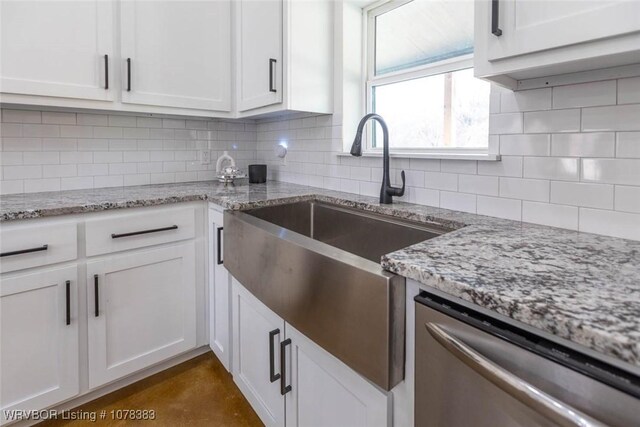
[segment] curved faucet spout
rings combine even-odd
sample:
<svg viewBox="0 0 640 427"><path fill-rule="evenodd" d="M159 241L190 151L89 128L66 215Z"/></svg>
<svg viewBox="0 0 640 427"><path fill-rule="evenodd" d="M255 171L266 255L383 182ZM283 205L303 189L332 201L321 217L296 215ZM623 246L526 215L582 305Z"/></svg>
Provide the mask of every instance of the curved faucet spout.
<svg viewBox="0 0 640 427"><path fill-rule="evenodd" d="M359 123L357 129L350 153L354 156L359 157L362 155L362 136L364 127L367 121L371 119L380 123L383 133L383 177L380 195L380 204L388 204L392 203L392 196L400 196L404 195L405 187L405 175L404 171L401 172L402 188L392 187L390 183L389 170L389 134L387 124L379 114L371 113L364 116Z"/></svg>

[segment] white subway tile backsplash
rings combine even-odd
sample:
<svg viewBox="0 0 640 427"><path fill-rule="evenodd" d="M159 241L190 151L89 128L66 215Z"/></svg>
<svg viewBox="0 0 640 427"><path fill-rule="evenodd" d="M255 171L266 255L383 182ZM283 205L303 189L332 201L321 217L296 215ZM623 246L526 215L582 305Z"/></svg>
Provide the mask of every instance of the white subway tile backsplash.
<svg viewBox="0 0 640 427"><path fill-rule="evenodd" d="M93 188L94 182L93 177L68 177L60 179L60 186L61 190L69 190L88 189Z"/></svg>
<svg viewBox="0 0 640 427"><path fill-rule="evenodd" d="M580 231L607 235L629 239L640 240L640 215L636 214L616 211L580 208L580 223L579 225Z"/></svg>
<svg viewBox="0 0 640 427"><path fill-rule="evenodd" d="M483 175L504 176L521 177L523 172L523 158L515 156L502 156L500 161L494 162L478 162L478 174Z"/></svg>
<svg viewBox="0 0 640 427"><path fill-rule="evenodd" d="M39 151L37 152L25 152L23 158L23 164L28 165L35 165L56 164L60 164L60 153L56 152L49 152Z"/></svg>
<svg viewBox="0 0 640 427"><path fill-rule="evenodd" d="M454 192L440 191L440 207L442 208L456 210L465 212L476 213L476 202L477 197L476 195Z"/></svg>
<svg viewBox="0 0 640 427"><path fill-rule="evenodd" d="M94 188L115 187L119 187L123 186L124 181L123 176L119 175L113 175L109 176L94 176Z"/></svg>
<svg viewBox="0 0 640 427"><path fill-rule="evenodd" d="M582 180L592 182L629 185L636 185L640 186L640 159L582 159Z"/></svg>
<svg viewBox="0 0 640 427"><path fill-rule="evenodd" d="M522 200L500 198L496 197L478 196L477 199L477 213L481 215L485 215L519 221L522 216Z"/></svg>
<svg viewBox="0 0 640 427"><path fill-rule="evenodd" d="M640 132L617 132L616 149L616 157L625 158L640 158Z"/></svg>
<svg viewBox="0 0 640 427"><path fill-rule="evenodd" d="M522 212L522 221L550 226L559 227L574 230L578 230L578 208L573 206L568 206L562 205L523 201Z"/></svg>
<svg viewBox="0 0 640 427"><path fill-rule="evenodd" d="M58 112L50 112L42 111L42 124L52 124L75 125L76 123L76 113Z"/></svg>
<svg viewBox="0 0 640 427"><path fill-rule="evenodd" d="M94 126L93 129L93 136L96 138L106 138L110 139L115 138L122 138L123 134L123 131L121 127L106 127Z"/></svg>
<svg viewBox="0 0 640 427"><path fill-rule="evenodd" d="M93 152L80 152L75 151L71 152L60 152L60 164L76 164L93 163Z"/></svg>
<svg viewBox="0 0 640 427"><path fill-rule="evenodd" d="M48 178L46 179L28 179L24 181L24 193L31 193L53 191L60 191L61 187L60 178Z"/></svg>
<svg viewBox="0 0 640 427"><path fill-rule="evenodd" d="M464 193L471 193L491 196L493 195L497 196L499 192L499 184L498 177L475 175L459 175L458 180L458 191Z"/></svg>
<svg viewBox="0 0 640 427"><path fill-rule="evenodd" d="M458 190L458 175L449 173L429 172L425 172L425 181L424 186L428 188L441 190L456 191Z"/></svg>
<svg viewBox="0 0 640 427"><path fill-rule="evenodd" d="M580 129L580 123L581 109L567 109L565 110L556 110L528 112L524 113L524 133L542 133L565 132L578 132Z"/></svg>
<svg viewBox="0 0 640 427"><path fill-rule="evenodd" d="M0 180L0 195L13 194L17 194L24 193L24 180Z"/></svg>
<svg viewBox="0 0 640 427"><path fill-rule="evenodd" d="M2 171L2 180L16 180L23 179L27 180L32 179L38 179L42 177L42 165L21 165L19 166L3 166Z"/></svg>
<svg viewBox="0 0 640 427"><path fill-rule="evenodd" d="M618 104L631 104L633 103L640 104L640 77L630 78L622 79L618 80Z"/></svg>
<svg viewBox="0 0 640 427"><path fill-rule="evenodd" d="M528 157L524 159L524 177L529 178L548 179L552 180L577 181L579 178L579 159L575 158L543 157Z"/></svg>
<svg viewBox="0 0 640 427"><path fill-rule="evenodd" d="M549 200L550 186L549 181L544 180L528 179L501 177L499 183L499 193L500 197L517 199L535 201L548 202Z"/></svg>
<svg viewBox="0 0 640 427"><path fill-rule="evenodd" d="M40 111L24 110L20 110L2 109L2 123L42 123L42 114Z"/></svg>
<svg viewBox="0 0 640 427"><path fill-rule="evenodd" d="M42 172L43 178L53 178L66 177L77 176L77 165L70 165L42 165L43 173Z"/></svg>
<svg viewBox="0 0 640 427"><path fill-rule="evenodd" d="M603 81L584 83L571 85L559 86L553 88L553 108L556 109L608 105L616 105L617 90L616 80L610 80L608 81Z"/></svg>
<svg viewBox="0 0 640 427"><path fill-rule="evenodd" d="M489 125L489 134L506 134L523 133L523 117L522 113L502 113L500 114L495 114L491 115L491 119Z"/></svg>
<svg viewBox="0 0 640 427"><path fill-rule="evenodd" d="M89 126L60 125L60 135L58 136L69 138L93 138L93 127Z"/></svg>
<svg viewBox="0 0 640 427"><path fill-rule="evenodd" d="M108 166L109 171L109 175L118 175L137 174L137 165L134 163L110 163Z"/></svg>
<svg viewBox="0 0 640 427"><path fill-rule="evenodd" d="M606 209L614 209L614 189L613 185L594 184L567 182L551 181L551 203Z"/></svg>
<svg viewBox="0 0 640 427"><path fill-rule="evenodd" d="M615 134L612 132L598 132L594 133L577 133L553 134L551 138L551 155L555 157L614 157L615 151Z"/></svg>
<svg viewBox="0 0 640 427"><path fill-rule="evenodd" d="M100 151L96 151L94 154L94 163L123 163L123 152L119 151L110 151L106 152Z"/></svg>
<svg viewBox="0 0 640 427"><path fill-rule="evenodd" d="M78 176L91 176L108 175L108 164L97 164L93 163L91 164L78 164L77 168L78 172Z"/></svg>
<svg viewBox="0 0 640 427"><path fill-rule="evenodd" d="M640 126L640 104L632 104L630 105L624 105L601 107L584 108L582 111L582 131L636 131Z"/></svg>
<svg viewBox="0 0 640 427"><path fill-rule="evenodd" d="M461 160L441 160L441 171L445 173L454 173L473 174L477 174L477 161Z"/></svg>
<svg viewBox="0 0 640 427"><path fill-rule="evenodd" d="M548 156L550 153L550 135L546 134L522 134L518 135L500 135L500 154L504 155L527 156Z"/></svg>
<svg viewBox="0 0 640 427"><path fill-rule="evenodd" d="M108 126L108 115L99 114L77 113L77 125L94 126Z"/></svg>
<svg viewBox="0 0 640 427"><path fill-rule="evenodd" d="M4 152L0 151L0 165L4 166L7 165L23 165L23 152Z"/></svg>
<svg viewBox="0 0 640 427"><path fill-rule="evenodd" d="M411 188L410 201L412 203L438 207L439 203L440 192L437 190L428 189L424 188Z"/></svg>
<svg viewBox="0 0 640 427"><path fill-rule="evenodd" d="M552 102L552 91L550 87L541 89L518 91L505 91L501 94L500 105L500 110L502 113L513 112L519 112L539 110L547 110L551 108Z"/></svg>
<svg viewBox="0 0 640 427"><path fill-rule="evenodd" d="M634 213L640 213L640 187L636 186L627 186L615 185L615 210L624 211Z"/></svg>
<svg viewBox="0 0 640 427"><path fill-rule="evenodd" d="M25 137L60 137L60 125L38 124L22 124L22 135Z"/></svg>
<svg viewBox="0 0 640 427"><path fill-rule="evenodd" d="M115 127L137 127L137 121L135 116L119 115L108 115L108 126Z"/></svg>
<svg viewBox="0 0 640 427"><path fill-rule="evenodd" d="M49 151L57 151L61 152L68 151L77 151L77 140L73 138L43 138L43 149Z"/></svg>

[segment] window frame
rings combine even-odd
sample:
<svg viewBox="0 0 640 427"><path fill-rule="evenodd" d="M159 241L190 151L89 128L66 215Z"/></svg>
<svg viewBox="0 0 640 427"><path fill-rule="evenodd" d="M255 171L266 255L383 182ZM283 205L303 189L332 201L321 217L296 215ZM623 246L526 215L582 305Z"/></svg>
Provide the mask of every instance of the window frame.
<svg viewBox="0 0 640 427"><path fill-rule="evenodd" d="M461 70L473 68L473 53L432 63L414 67L403 70L386 73L379 76L375 76L375 21L376 17L415 0L381 0L363 8L363 61L363 103L367 113L373 112L373 91L374 87ZM487 134L487 146L478 148L448 147L400 148L390 146L390 152L395 154L408 156L412 154L423 155L435 154L440 158L442 154L456 156L470 154L486 155L490 154L489 139L489 134ZM373 139L374 135L373 126L369 125L365 127L365 144L364 149L365 153L376 154L382 153L383 147L373 147Z"/></svg>

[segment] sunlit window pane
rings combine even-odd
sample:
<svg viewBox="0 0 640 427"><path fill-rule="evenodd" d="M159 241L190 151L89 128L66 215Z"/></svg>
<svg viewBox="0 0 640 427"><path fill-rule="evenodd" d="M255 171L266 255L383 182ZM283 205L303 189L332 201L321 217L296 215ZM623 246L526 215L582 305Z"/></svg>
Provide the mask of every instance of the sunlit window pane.
<svg viewBox="0 0 640 427"><path fill-rule="evenodd" d="M390 147L402 149L451 148L484 148L488 147L489 84L473 77L473 69L458 71L373 87L373 111L381 115L388 124L390 136ZM374 132L373 148L381 148L383 143L381 132Z"/></svg>
<svg viewBox="0 0 640 427"><path fill-rule="evenodd" d="M474 6L472 0L415 0L377 16L375 20L375 74L378 75L439 61L471 53L473 52L473 22Z"/></svg>

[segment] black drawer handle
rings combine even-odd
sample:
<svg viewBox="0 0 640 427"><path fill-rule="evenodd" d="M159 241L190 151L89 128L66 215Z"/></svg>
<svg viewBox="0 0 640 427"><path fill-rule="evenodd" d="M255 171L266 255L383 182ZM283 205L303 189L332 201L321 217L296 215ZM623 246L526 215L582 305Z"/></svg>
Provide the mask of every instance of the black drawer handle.
<svg viewBox="0 0 640 427"><path fill-rule="evenodd" d="M39 247L6 252L0 253L0 257L12 256L17 255L30 253L42 251L46 251L48 249L48 245L46 244Z"/></svg>
<svg viewBox="0 0 640 427"><path fill-rule="evenodd" d="M269 91L274 93L277 92L275 85L274 79L275 73L274 67L277 61L276 59L270 58L269 61Z"/></svg>
<svg viewBox="0 0 640 427"><path fill-rule="evenodd" d="M178 228L177 224L172 226L160 228L144 230L133 232L117 234L111 234L111 237L114 239L139 235L152 233L166 231L179 229Z"/></svg>
<svg viewBox="0 0 640 427"><path fill-rule="evenodd" d="M108 90L109 88L109 58L107 54L105 54L104 57L104 61L105 81L105 90Z"/></svg>
<svg viewBox="0 0 640 427"><path fill-rule="evenodd" d="M222 266L223 262L222 256L221 239L222 235L223 227L217 227L217 239L216 237L217 243L217 264Z"/></svg>
<svg viewBox="0 0 640 427"><path fill-rule="evenodd" d="M99 317L99 278L98 274L94 274L94 309L95 317Z"/></svg>
<svg viewBox="0 0 640 427"><path fill-rule="evenodd" d="M292 390L292 385L286 385L286 356L285 358L286 351L286 347L292 343L291 339L287 339L282 341L280 345L280 366L281 376L280 380L281 390L281 395L284 395Z"/></svg>
<svg viewBox="0 0 640 427"><path fill-rule="evenodd" d="M280 373L275 374L275 354L274 337L280 334L279 328L269 332L269 347L270 369L270 382L272 383L280 379Z"/></svg>
<svg viewBox="0 0 640 427"><path fill-rule="evenodd" d="M491 19L491 30L492 34L498 37L502 35L502 31L499 27L499 0L492 0Z"/></svg>
<svg viewBox="0 0 640 427"><path fill-rule="evenodd" d="M127 91L131 92L131 58L127 58L126 63L127 61Z"/></svg>
<svg viewBox="0 0 640 427"><path fill-rule="evenodd" d="M65 283L66 289L66 325L70 325L71 321L71 317L70 300L71 297L70 282L68 279Z"/></svg>

